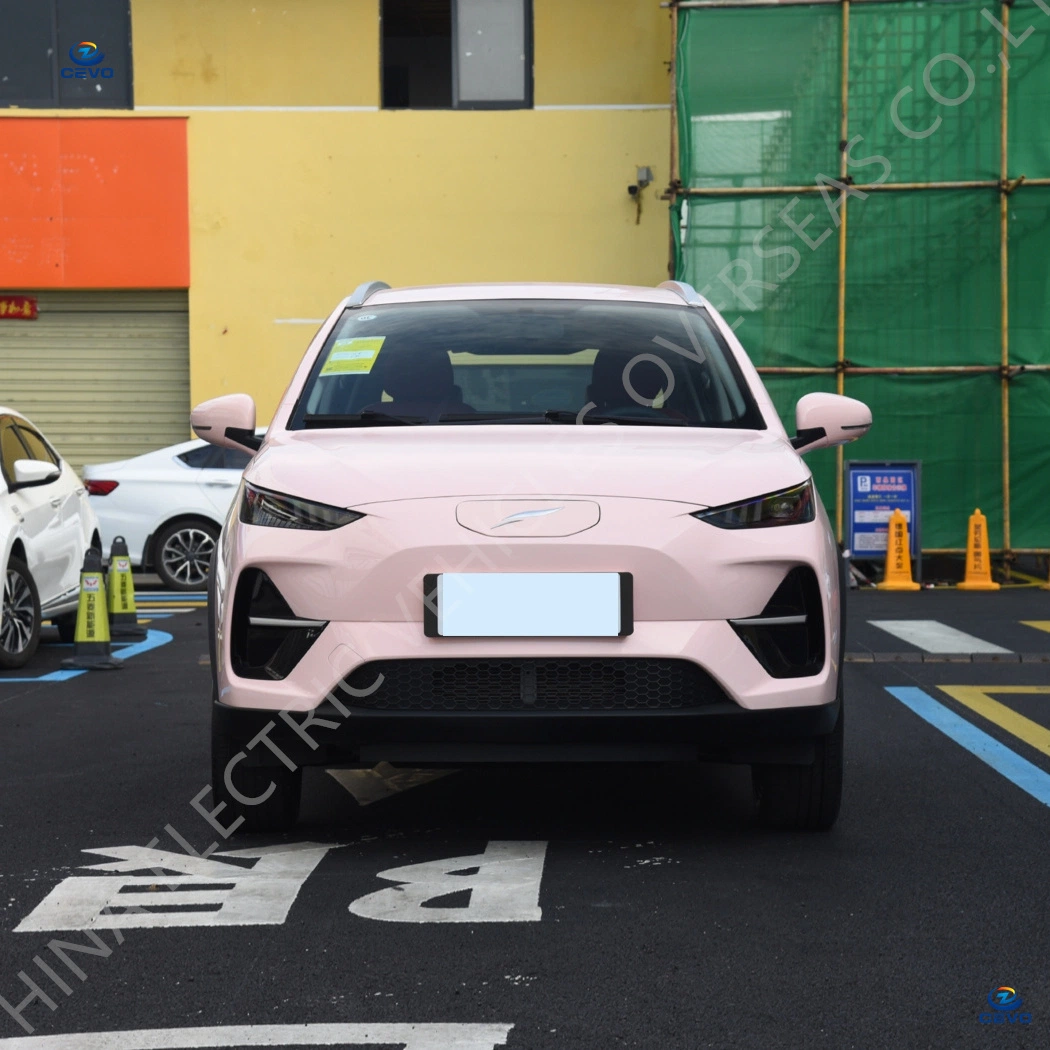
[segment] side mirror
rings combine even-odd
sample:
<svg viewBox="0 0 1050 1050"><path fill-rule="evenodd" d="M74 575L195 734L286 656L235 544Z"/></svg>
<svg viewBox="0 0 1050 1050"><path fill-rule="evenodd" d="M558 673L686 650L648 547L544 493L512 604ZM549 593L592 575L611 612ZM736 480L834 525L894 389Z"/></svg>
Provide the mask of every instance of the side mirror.
<svg viewBox="0 0 1050 1050"><path fill-rule="evenodd" d="M871 409L860 401L839 395L821 392L807 394L800 399L796 407L796 435L791 442L793 447L801 453L845 444L864 436L872 425Z"/></svg>
<svg viewBox="0 0 1050 1050"><path fill-rule="evenodd" d="M59 479L62 471L53 463L48 461L23 459L14 461L13 470L14 476L10 491L49 484Z"/></svg>
<svg viewBox="0 0 1050 1050"><path fill-rule="evenodd" d="M261 447L262 439L255 434L256 410L253 399L248 394L231 394L209 400L198 405L191 412L190 420L193 430L201 439L220 447L243 450L253 453Z"/></svg>

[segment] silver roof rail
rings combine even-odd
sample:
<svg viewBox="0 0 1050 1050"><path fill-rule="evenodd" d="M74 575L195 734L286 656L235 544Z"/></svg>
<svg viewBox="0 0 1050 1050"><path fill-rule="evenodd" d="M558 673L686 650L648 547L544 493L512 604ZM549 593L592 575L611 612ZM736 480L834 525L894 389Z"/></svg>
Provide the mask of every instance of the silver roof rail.
<svg viewBox="0 0 1050 1050"><path fill-rule="evenodd" d="M676 294L685 301L688 305L700 307L706 306L706 301L690 284L679 281L668 280L660 283L659 288L668 290Z"/></svg>
<svg viewBox="0 0 1050 1050"><path fill-rule="evenodd" d="M346 302L346 306L350 308L361 307L374 293L384 290L389 289L391 286L384 282L380 281L371 281L360 284L355 290Z"/></svg>

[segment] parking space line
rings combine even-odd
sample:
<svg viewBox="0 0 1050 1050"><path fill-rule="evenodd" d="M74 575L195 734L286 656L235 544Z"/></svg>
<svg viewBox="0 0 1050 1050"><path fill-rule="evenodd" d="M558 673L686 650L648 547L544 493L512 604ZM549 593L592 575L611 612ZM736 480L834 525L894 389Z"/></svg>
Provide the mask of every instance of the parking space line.
<svg viewBox="0 0 1050 1050"><path fill-rule="evenodd" d="M1044 805L1050 807L1050 775L965 719L955 713L917 687L886 687L888 692L919 716Z"/></svg>
<svg viewBox="0 0 1050 1050"><path fill-rule="evenodd" d="M1050 695L1050 686L937 686L941 691L1037 750L1050 756L1050 730L992 698L989 694L1033 694Z"/></svg>
<svg viewBox="0 0 1050 1050"><path fill-rule="evenodd" d="M1012 651L953 628L936 620L868 620L870 624L904 641L928 652L937 653L995 653L1006 654Z"/></svg>
<svg viewBox="0 0 1050 1050"><path fill-rule="evenodd" d="M1019 621L1024 625L1031 627L1038 630L1050 633L1050 620L1034 620L1032 621Z"/></svg>
<svg viewBox="0 0 1050 1050"><path fill-rule="evenodd" d="M200 1048L251 1046L349 1046L372 1045L404 1046L404 1050L492 1050L505 1044L513 1025L493 1023L435 1023L413 1024L383 1023L317 1023L313 1024L273 1024L157 1029L23 1037L0 1039L0 1047L12 1050L196 1050Z"/></svg>
<svg viewBox="0 0 1050 1050"><path fill-rule="evenodd" d="M122 647L114 643L114 654L123 660L136 656L169 643L173 640L173 636L166 632L148 629L146 639ZM11 682L18 683L41 682L63 682L89 672L85 670L59 670L37 676L19 677L0 677L0 685Z"/></svg>

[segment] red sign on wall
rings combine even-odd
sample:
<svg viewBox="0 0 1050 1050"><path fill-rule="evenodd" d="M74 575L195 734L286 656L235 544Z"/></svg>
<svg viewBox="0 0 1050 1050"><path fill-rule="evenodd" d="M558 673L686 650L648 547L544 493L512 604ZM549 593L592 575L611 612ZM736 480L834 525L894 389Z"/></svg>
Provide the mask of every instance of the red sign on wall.
<svg viewBox="0 0 1050 1050"><path fill-rule="evenodd" d="M0 320L35 320L38 316L37 298L24 296L8 296L0 295Z"/></svg>

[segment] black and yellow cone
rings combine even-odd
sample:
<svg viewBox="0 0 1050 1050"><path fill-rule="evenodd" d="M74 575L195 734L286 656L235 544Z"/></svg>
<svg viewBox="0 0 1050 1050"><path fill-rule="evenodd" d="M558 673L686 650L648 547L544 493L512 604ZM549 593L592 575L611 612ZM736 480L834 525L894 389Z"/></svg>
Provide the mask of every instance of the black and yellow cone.
<svg viewBox="0 0 1050 1050"><path fill-rule="evenodd" d="M80 592L74 641L75 645L74 656L62 661L63 668L93 670L115 669L123 667L123 661L112 656L101 554L97 549L90 548L86 553L80 577Z"/></svg>
<svg viewBox="0 0 1050 1050"><path fill-rule="evenodd" d="M131 565L126 542L122 536L116 536L113 541L110 554L109 569L106 586L109 627L112 637L126 639L146 639L147 631L138 622Z"/></svg>

